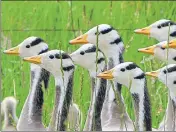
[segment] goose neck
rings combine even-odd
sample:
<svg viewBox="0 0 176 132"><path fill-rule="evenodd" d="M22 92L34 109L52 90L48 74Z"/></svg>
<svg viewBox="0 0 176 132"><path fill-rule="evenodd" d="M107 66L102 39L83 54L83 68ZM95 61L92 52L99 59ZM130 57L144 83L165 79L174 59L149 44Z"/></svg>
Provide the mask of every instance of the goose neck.
<svg viewBox="0 0 176 132"><path fill-rule="evenodd" d="M67 118L68 113L70 104L71 104L72 95L73 79L73 73L69 76L66 74L62 76L55 76L55 85L56 89L55 102L53 113L49 126L49 130L53 130L54 127L54 130L59 130L64 131L66 127L64 123Z"/></svg>
<svg viewBox="0 0 176 132"><path fill-rule="evenodd" d="M134 101L134 105L136 117L135 121L136 125L136 129L140 131L144 131L144 126L146 130L147 131L151 131L151 115L150 106L151 108L149 96L146 83L146 79L144 78L142 79L134 79L132 82L130 91L132 95Z"/></svg>
<svg viewBox="0 0 176 132"><path fill-rule="evenodd" d="M42 82L43 78L42 75L44 71L41 70L43 69L33 64L31 66L31 88L29 94L28 100L29 110L29 120L42 122L42 113L43 99Z"/></svg>
<svg viewBox="0 0 176 132"><path fill-rule="evenodd" d="M102 130L101 121L101 112L103 105L105 97L106 87L106 80L104 79L100 79L92 77L91 79L92 85L92 94L91 98L92 96L91 102L88 113L86 120L85 126L84 127L84 131L91 131L95 130L98 131Z"/></svg>

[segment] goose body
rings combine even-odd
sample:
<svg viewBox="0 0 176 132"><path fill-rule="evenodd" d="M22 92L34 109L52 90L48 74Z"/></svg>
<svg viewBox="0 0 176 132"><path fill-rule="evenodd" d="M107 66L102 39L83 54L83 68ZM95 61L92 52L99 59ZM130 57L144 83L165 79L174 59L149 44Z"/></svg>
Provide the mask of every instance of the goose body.
<svg viewBox="0 0 176 132"><path fill-rule="evenodd" d="M23 58L26 61L36 64L41 67L46 69L48 71L54 76L55 80L56 94L55 101L54 114L52 115L52 119L49 126L49 131L54 131L58 130L61 131L65 131L66 129L66 127L64 123L68 116L68 114L72 98L73 77L74 71L74 65L69 55L64 52L65 51L56 50L52 50L42 54L36 56Z"/></svg>
<svg viewBox="0 0 176 132"><path fill-rule="evenodd" d="M45 90L48 86L49 76L49 72L37 65L33 64L30 65L31 69L31 77L30 88L29 93L23 107L20 115L19 120L17 124L17 130L20 131L42 131L46 130L42 122L42 108L44 99L43 98L42 84L44 81L44 84ZM22 58L40 54L48 51L48 46L41 38L35 37L34 38L33 36L26 39L16 47L12 48L8 50L4 51L4 53L12 55L16 55L21 57Z"/></svg>
<svg viewBox="0 0 176 132"><path fill-rule="evenodd" d="M96 58L96 46L92 44L88 44L82 46L71 54L71 57L74 63L81 66L89 71L92 83L92 94L91 101L88 112L86 120L83 131L100 131L102 130L102 126L101 121L102 123L101 114L103 103L105 98L106 86L106 80L104 79L98 79L97 80L96 75L105 69L105 59L102 52L99 49L97 52L97 61ZM96 61L97 63L97 70L96 67Z"/></svg>
<svg viewBox="0 0 176 132"><path fill-rule="evenodd" d="M6 97L6 99L5 97L1 103L1 115L3 115L4 121L4 125L3 123L2 130L5 131L16 131L16 126L18 121L18 117L16 115L16 107L18 102L17 101L14 97Z"/></svg>
<svg viewBox="0 0 176 132"><path fill-rule="evenodd" d="M147 27L139 29L136 29L134 32L138 34L142 34L147 35L151 37L156 39L157 40L161 42L164 41L168 40L168 34L169 36L169 40L171 40L176 39L176 23L170 20L164 19L160 19L162 20L159 20L155 22ZM169 28L169 23L170 25L170 31Z"/></svg>
<svg viewBox="0 0 176 132"><path fill-rule="evenodd" d="M170 64L162 68L157 70L158 71L147 72L146 75L147 75L158 78L158 79L168 87L169 94L167 95L169 95L168 100L168 104L166 112L166 119L162 119L164 120L161 122L158 130L163 131L176 131L176 114L175 116L176 108L176 99L175 101L176 97L176 85L175 81L176 83L175 77L176 79L176 64ZM166 76L167 74L167 78Z"/></svg>
<svg viewBox="0 0 176 132"><path fill-rule="evenodd" d="M115 79L115 80L128 88L130 88L130 91L134 101L134 106L136 115L135 128L134 130L141 131L151 131L152 129L151 109L151 106L149 97L148 93L146 80L144 72L134 63L132 62L125 62L120 64L119 64L110 70L101 73L96 77L107 79Z"/></svg>
<svg viewBox="0 0 176 132"><path fill-rule="evenodd" d="M119 64L123 62L123 58L124 46L123 42L120 36L116 30L111 26L107 24L101 24L95 27L94 27L84 34L70 41L69 43L73 45L74 44L86 44L91 43L97 46L104 54L107 58L108 63L107 65L107 69L110 69ZM126 131L127 130L134 130L132 121L129 117L128 113L126 111L124 104L123 98L121 95L121 86L118 82L114 81L115 88L120 98L120 103L116 103L115 99L115 95L109 82L108 81L107 86L105 98L101 115L102 117L102 130L114 131L114 130L118 131L122 130ZM98 37L98 46L97 43L97 35ZM121 120L125 121L122 124ZM120 104L122 104L122 107L120 107ZM123 117L119 116L123 114Z"/></svg>

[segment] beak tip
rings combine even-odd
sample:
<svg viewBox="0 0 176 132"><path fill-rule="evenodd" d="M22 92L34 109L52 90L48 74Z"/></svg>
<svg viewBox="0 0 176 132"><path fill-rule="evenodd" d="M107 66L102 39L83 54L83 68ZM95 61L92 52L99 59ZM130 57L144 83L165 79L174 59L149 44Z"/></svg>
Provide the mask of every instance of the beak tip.
<svg viewBox="0 0 176 132"><path fill-rule="evenodd" d="M72 39L71 41L70 39L69 44L72 45L73 43Z"/></svg>
<svg viewBox="0 0 176 132"><path fill-rule="evenodd" d="M137 33L138 33L140 29L135 29L134 32Z"/></svg>

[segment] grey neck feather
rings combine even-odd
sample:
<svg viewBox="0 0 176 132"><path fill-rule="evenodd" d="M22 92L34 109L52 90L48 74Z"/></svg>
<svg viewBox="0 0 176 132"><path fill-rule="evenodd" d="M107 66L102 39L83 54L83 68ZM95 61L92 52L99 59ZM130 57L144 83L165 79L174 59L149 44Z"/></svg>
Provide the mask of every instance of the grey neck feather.
<svg viewBox="0 0 176 132"><path fill-rule="evenodd" d="M63 105L60 110L59 107L59 103L61 98L60 98L64 87L62 86L56 85L56 95L54 108L51 120L50 119L50 123L48 129L50 131L65 131L66 129L66 128L65 124L64 124L67 118L68 114L68 113L72 99L72 93L74 72L68 77L68 82L63 82L67 84L66 85L64 84L66 87L66 91L63 92L67 92L65 94Z"/></svg>
<svg viewBox="0 0 176 132"><path fill-rule="evenodd" d="M41 70L37 83L36 88L34 94L33 104L31 116L32 120L38 121L42 122L42 110L44 99L44 97L42 87L42 82L44 82L45 89L46 88L48 87L49 75L50 73L44 69L42 67ZM35 77L36 73L37 72L31 71L31 86L32 86L34 81L33 81ZM30 97L31 95L33 93L30 93Z"/></svg>
<svg viewBox="0 0 176 132"><path fill-rule="evenodd" d="M64 104L62 110L61 115L60 128L59 126L58 124L58 129L57 130L61 131L65 131L66 129L66 125L64 124L68 116L68 114L70 106L72 99L73 90L73 86L74 72L73 72L69 78L68 81L69 79L68 84L66 90L66 95L64 100Z"/></svg>
<svg viewBox="0 0 176 132"><path fill-rule="evenodd" d="M139 125L141 116L144 116L142 123L144 126L146 130L146 131L150 131L152 130L152 126L151 111L151 107L148 91L146 82L146 78L144 81L145 81L144 85L145 83L143 90L144 88L144 94L143 98L137 93L132 93L132 95L134 102L135 113L136 117L135 115L136 118L135 121L136 125L135 126L137 130L137 131L141 131L140 129L140 125ZM140 105L140 102L143 101L143 105ZM143 113L143 115L141 115L138 113ZM142 109L142 112L141 111Z"/></svg>
<svg viewBox="0 0 176 132"><path fill-rule="evenodd" d="M166 112L166 114L163 118L162 122L160 123L159 130L160 130L164 131L162 130L169 131L175 131L176 129L175 128L176 122L175 124L176 120L175 122L176 118L175 113L176 113L175 104L174 105L172 98L171 100L170 95L168 95L168 102Z"/></svg>
<svg viewBox="0 0 176 132"><path fill-rule="evenodd" d="M57 85L56 85L55 100L54 111L53 109L52 117L50 121L50 123L48 129L50 131L56 131L57 129L57 124L59 117L58 119L59 113L58 109L59 103L59 99L61 95L60 96L61 92L61 87Z"/></svg>
<svg viewBox="0 0 176 132"><path fill-rule="evenodd" d="M24 105L21 113L20 116L19 120L17 124L17 129L20 130L28 130L26 129L30 128L30 124L35 124L35 122L39 123L41 125L37 127L39 128L41 126L43 129L44 127L42 123L42 113L43 99L42 82L44 82L46 88L48 87L48 83L50 75L50 73L44 69L40 68L40 67L35 65L36 70L32 71L31 72L31 86L30 91ZM31 64L31 67L34 66L34 64ZM36 84L34 87L34 82L36 82ZM37 78L36 76L37 74Z"/></svg>
<svg viewBox="0 0 176 132"><path fill-rule="evenodd" d="M93 76L91 79L92 89L93 93L92 94L92 98L91 102L87 116L86 121L84 128L84 131L91 131L95 130L96 131L100 131L102 130L101 121L101 113L105 97L107 82L107 80L103 79L97 79L97 83L96 80Z"/></svg>

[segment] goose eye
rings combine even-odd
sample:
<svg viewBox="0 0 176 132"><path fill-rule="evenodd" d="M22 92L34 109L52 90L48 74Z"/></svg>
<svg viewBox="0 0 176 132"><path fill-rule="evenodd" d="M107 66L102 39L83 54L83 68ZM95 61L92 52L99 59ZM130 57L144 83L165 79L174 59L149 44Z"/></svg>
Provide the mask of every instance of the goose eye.
<svg viewBox="0 0 176 132"><path fill-rule="evenodd" d="M30 45L26 45L26 48L30 48Z"/></svg>
<svg viewBox="0 0 176 132"><path fill-rule="evenodd" d="M162 50L165 50L165 48L161 47Z"/></svg>
<svg viewBox="0 0 176 132"><path fill-rule="evenodd" d="M176 84L176 80L172 83L175 84Z"/></svg>
<svg viewBox="0 0 176 132"><path fill-rule="evenodd" d="M124 72L125 70L126 69L122 68L121 71Z"/></svg>
<svg viewBox="0 0 176 132"><path fill-rule="evenodd" d="M159 25L158 27L160 30L161 26L161 25Z"/></svg>
<svg viewBox="0 0 176 132"><path fill-rule="evenodd" d="M83 55L86 53L82 51L81 50L80 54Z"/></svg>
<svg viewBox="0 0 176 132"><path fill-rule="evenodd" d="M52 55L50 55L49 58L52 59L55 57Z"/></svg>

